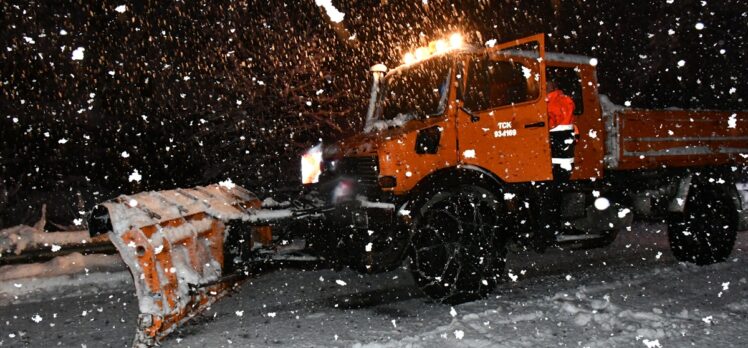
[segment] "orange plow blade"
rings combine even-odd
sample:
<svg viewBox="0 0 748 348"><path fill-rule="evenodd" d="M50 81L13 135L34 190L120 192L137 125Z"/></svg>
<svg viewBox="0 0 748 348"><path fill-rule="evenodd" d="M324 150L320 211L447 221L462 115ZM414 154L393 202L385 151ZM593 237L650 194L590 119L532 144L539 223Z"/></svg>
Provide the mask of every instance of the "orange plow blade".
<svg viewBox="0 0 748 348"><path fill-rule="evenodd" d="M226 275L224 261L224 243L226 236L226 223L232 220L249 220L261 203L254 194L234 185L212 185L198 188L141 193L129 196L122 196L97 206L91 214L89 225L91 235L107 233L133 275L140 311L137 330L133 347L147 347L155 345L179 325L201 312L228 292L233 284L220 279ZM248 232L245 247L252 247Z"/></svg>

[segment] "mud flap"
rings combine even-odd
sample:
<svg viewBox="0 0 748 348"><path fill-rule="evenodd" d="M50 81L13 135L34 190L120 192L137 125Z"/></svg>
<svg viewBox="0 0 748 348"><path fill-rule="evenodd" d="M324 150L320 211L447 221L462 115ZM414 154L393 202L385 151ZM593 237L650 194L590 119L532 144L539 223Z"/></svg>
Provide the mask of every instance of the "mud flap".
<svg viewBox="0 0 748 348"><path fill-rule="evenodd" d="M203 311L227 293L235 283L222 281L224 262L224 242L226 238L226 223L235 219L247 220L254 209L261 207L258 198L242 188L234 186L230 188L214 185L190 189L153 192L146 192L130 196L121 196L114 200L97 206L92 213L90 225L92 235L108 230L110 238L130 270L134 280L140 312L133 347L149 347L155 345L178 326Z"/></svg>

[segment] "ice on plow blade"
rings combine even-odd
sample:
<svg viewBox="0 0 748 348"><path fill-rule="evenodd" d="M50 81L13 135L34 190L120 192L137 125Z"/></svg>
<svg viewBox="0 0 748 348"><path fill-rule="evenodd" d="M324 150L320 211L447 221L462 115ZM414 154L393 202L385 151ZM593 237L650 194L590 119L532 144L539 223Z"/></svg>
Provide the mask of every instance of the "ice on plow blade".
<svg viewBox="0 0 748 348"><path fill-rule="evenodd" d="M232 284L218 281L223 274L224 258L225 223L234 219L247 220L261 204L255 195L238 186L226 187L218 185L153 192L145 192L129 196L124 195L95 207L89 220L90 235L107 233L129 268L133 277L140 309L133 347L147 347L155 345L178 326L204 310L228 292Z"/></svg>

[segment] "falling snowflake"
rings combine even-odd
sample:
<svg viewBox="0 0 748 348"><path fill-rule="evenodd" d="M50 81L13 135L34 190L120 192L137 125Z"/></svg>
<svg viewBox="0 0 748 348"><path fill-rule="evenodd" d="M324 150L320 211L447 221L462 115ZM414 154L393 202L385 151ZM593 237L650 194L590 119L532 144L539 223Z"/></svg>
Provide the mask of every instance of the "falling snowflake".
<svg viewBox="0 0 748 348"><path fill-rule="evenodd" d="M84 57L85 48L83 47L79 47L73 51L71 59L74 60L82 60Z"/></svg>
<svg viewBox="0 0 748 348"><path fill-rule="evenodd" d="M459 340L463 339L464 335L464 331L462 330L455 330L454 332L455 338Z"/></svg>
<svg viewBox="0 0 748 348"><path fill-rule="evenodd" d="M127 6L125 5L120 5L115 8L115 11L119 13L123 13L127 11Z"/></svg>
<svg viewBox="0 0 748 348"><path fill-rule="evenodd" d="M733 129L735 129L737 126L737 115L734 113L729 117L728 122L728 128Z"/></svg>
<svg viewBox="0 0 748 348"><path fill-rule="evenodd" d="M606 198L602 197L595 199L594 204L595 208L601 211L606 209L610 206L610 202Z"/></svg>
<svg viewBox="0 0 748 348"><path fill-rule="evenodd" d="M129 176L128 178L128 182L132 182L134 181L136 182L140 182L142 178L142 176L138 171L136 168Z"/></svg>
<svg viewBox="0 0 748 348"><path fill-rule="evenodd" d="M230 178L220 182L219 183L220 186L225 188L229 190L230 190L237 186L234 184Z"/></svg>
<svg viewBox="0 0 748 348"><path fill-rule="evenodd" d="M316 5L324 8L324 9L331 21L338 23L342 22L344 18L345 14L341 12L336 8L333 5L331 0L315 0Z"/></svg>

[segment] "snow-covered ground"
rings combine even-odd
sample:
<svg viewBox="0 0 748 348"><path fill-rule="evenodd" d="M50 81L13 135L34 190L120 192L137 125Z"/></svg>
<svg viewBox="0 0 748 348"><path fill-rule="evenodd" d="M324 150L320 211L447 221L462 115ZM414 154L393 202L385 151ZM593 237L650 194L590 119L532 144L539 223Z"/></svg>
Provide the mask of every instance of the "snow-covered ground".
<svg viewBox="0 0 748 348"><path fill-rule="evenodd" d="M251 280L230 297L218 303L204 315L179 330L164 343L163 347L328 346L398 347L404 346L427 347L471 346L476 347L572 346L577 347L748 347L748 233L740 233L735 251L728 262L705 267L676 263L670 254L664 226L637 224L632 232L624 234L609 248L585 251L552 250L542 255L527 253L511 256L509 268L512 276L487 299L453 307L429 302L421 296L405 269L370 277L347 271L286 269L272 272ZM42 286L0 307L0 347L82 347L129 346L132 337L137 310L133 291L123 272L99 273L73 277L62 290L44 290ZM71 286L90 279L74 291ZM111 279L110 283L101 284L102 279Z"/></svg>

